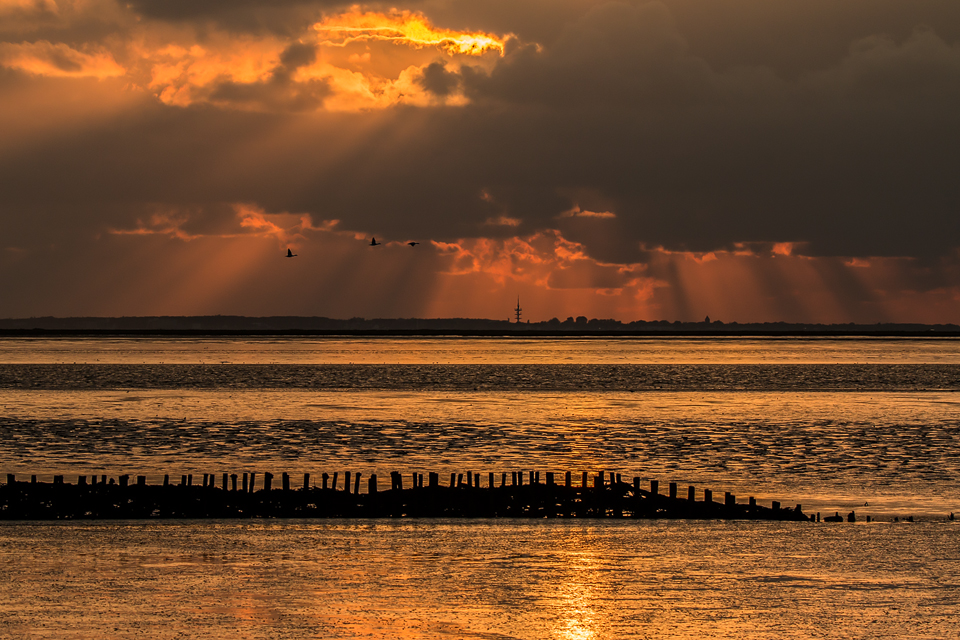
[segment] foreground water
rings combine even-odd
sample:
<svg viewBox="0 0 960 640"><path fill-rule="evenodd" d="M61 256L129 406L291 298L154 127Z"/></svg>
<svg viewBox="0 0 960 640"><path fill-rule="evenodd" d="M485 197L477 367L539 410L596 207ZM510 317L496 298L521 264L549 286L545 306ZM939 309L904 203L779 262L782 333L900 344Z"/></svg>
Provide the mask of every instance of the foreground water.
<svg viewBox="0 0 960 640"><path fill-rule="evenodd" d="M945 516L960 509L960 340L808 339L550 339L190 339L0 340L0 472L23 474L146 474L151 483L165 474L240 472L363 472L610 471L804 505L804 510L871 515L882 523L804 526L754 523L516 522L136 523L7 524L0 526L0 566L19 579L0 605L0 637L351 637L372 638L873 637L951 637L959 626L958 530ZM909 514L921 522L893 524Z"/></svg>
<svg viewBox="0 0 960 640"><path fill-rule="evenodd" d="M0 606L0 635L11 638L431 638L563 640L650 638L949 638L960 628L960 549L957 525L947 523L827 525L767 523L577 521L530 523L424 521L310 523L278 521L253 523L207 522L0 525L0 565L9 577Z"/></svg>

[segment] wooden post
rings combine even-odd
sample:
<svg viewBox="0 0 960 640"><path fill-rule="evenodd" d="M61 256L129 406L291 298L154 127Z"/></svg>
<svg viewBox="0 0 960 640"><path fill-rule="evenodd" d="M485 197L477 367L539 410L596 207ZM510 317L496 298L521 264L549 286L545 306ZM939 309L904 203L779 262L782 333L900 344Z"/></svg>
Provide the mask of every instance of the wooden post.
<svg viewBox="0 0 960 640"><path fill-rule="evenodd" d="M678 491L677 484L678 483L672 482L669 485L669 497L676 500Z"/></svg>
<svg viewBox="0 0 960 640"><path fill-rule="evenodd" d="M107 484L108 480L107 476L106 474L102 474L101 477L101 484Z"/></svg>
<svg viewBox="0 0 960 640"><path fill-rule="evenodd" d="M546 472L545 477L546 485L549 486L553 486L554 482L554 473L552 472Z"/></svg>
<svg viewBox="0 0 960 640"><path fill-rule="evenodd" d="M375 494L378 492L377 483L377 476L374 472L370 477L368 481L368 494ZM400 479L401 484L402 486L402 479Z"/></svg>
<svg viewBox="0 0 960 640"><path fill-rule="evenodd" d="M640 477L633 477L633 492L635 496L640 497L640 484L641 480Z"/></svg>
<svg viewBox="0 0 960 640"><path fill-rule="evenodd" d="M534 474L534 476L532 484L539 484L540 482L540 473L541 472L537 471Z"/></svg>
<svg viewBox="0 0 960 640"><path fill-rule="evenodd" d="M511 478L511 485L516 487L517 483L517 472L514 471L510 473L512 474Z"/></svg>
<svg viewBox="0 0 960 640"><path fill-rule="evenodd" d="M360 491L361 473L357 472L355 475L355 477L354 494L359 494Z"/></svg>
<svg viewBox="0 0 960 640"><path fill-rule="evenodd" d="M82 475L78 476L78 486L86 486L87 482L86 483L87 478L85 475Z"/></svg>
<svg viewBox="0 0 960 640"><path fill-rule="evenodd" d="M650 494L656 497L659 493L659 484L658 480L650 480Z"/></svg>
<svg viewBox="0 0 960 640"><path fill-rule="evenodd" d="M310 487L310 473L304 473L303 480L303 484L302 489L305 491L309 489Z"/></svg>
<svg viewBox="0 0 960 640"><path fill-rule="evenodd" d="M91 482L91 486L96 486L97 482L97 478L96 474L92 474L90 478ZM33 480L34 484L35 482L35 476L32 476Z"/></svg>
<svg viewBox="0 0 960 640"><path fill-rule="evenodd" d="M146 483L146 477L142 475L138 475L140 476L137 476L137 486L143 487ZM85 477L84 480L85 482Z"/></svg>
<svg viewBox="0 0 960 640"><path fill-rule="evenodd" d="M222 475L222 490L227 492L228 488L228 475L225 471Z"/></svg>
<svg viewBox="0 0 960 640"><path fill-rule="evenodd" d="M693 502L695 501L695 494L696 496L695 487L693 486L688 486L688 492L687 497L688 501Z"/></svg>
<svg viewBox="0 0 960 640"><path fill-rule="evenodd" d="M712 490L710 489L704 489L704 503L708 503L712 502Z"/></svg>
<svg viewBox="0 0 960 640"><path fill-rule="evenodd" d="M238 482L238 474L235 473L230 475L231 483L231 491L236 492L238 488L237 486Z"/></svg>
<svg viewBox="0 0 960 640"><path fill-rule="evenodd" d="M321 476L322 484L322 489L326 490L328 487L329 473L328 475L325 471Z"/></svg>
<svg viewBox="0 0 960 640"><path fill-rule="evenodd" d="M272 488L272 484L273 474L269 472L264 472L264 491L269 492Z"/></svg>
<svg viewBox="0 0 960 640"><path fill-rule="evenodd" d="M458 487L462 486L463 482L463 475L464 474L461 473L457 474L456 482L456 486Z"/></svg>
<svg viewBox="0 0 960 640"><path fill-rule="evenodd" d="M435 488L439 487L439 474L435 472L428 472L428 482L430 488Z"/></svg>
<svg viewBox="0 0 960 640"><path fill-rule="evenodd" d="M32 475L31 478L31 484L37 484L37 477L36 475Z"/></svg>
<svg viewBox="0 0 960 640"><path fill-rule="evenodd" d="M187 475L182 473L181 477L181 481L180 486L187 486ZM244 478L245 482L246 485L246 478Z"/></svg>
<svg viewBox="0 0 960 640"><path fill-rule="evenodd" d="M535 472L533 471L529 471L529 484L534 484L538 483L538 479L537 477L535 481Z"/></svg>
<svg viewBox="0 0 960 640"><path fill-rule="evenodd" d="M14 485L16 483L16 479L15 474L7 474L7 485L10 486Z"/></svg>
<svg viewBox="0 0 960 640"><path fill-rule="evenodd" d="M467 485L471 487L473 486L473 472L468 470L467 475Z"/></svg>
<svg viewBox="0 0 960 640"><path fill-rule="evenodd" d="M169 474L165 474L164 477L163 482L163 486L165 487L169 486Z"/></svg>
<svg viewBox="0 0 960 640"><path fill-rule="evenodd" d="M749 498L749 506L752 508L756 507L756 501L755 497L751 496Z"/></svg>
<svg viewBox="0 0 960 640"><path fill-rule="evenodd" d="M781 505L779 501L772 501L772 502L771 506L772 510L777 511L781 508Z"/></svg>
<svg viewBox="0 0 960 640"><path fill-rule="evenodd" d="M256 473L254 472L250 472L249 493L252 493L251 494L255 492L255 485Z"/></svg>
<svg viewBox="0 0 960 640"><path fill-rule="evenodd" d="M506 485L506 472L502 472L501 477L501 487L505 487Z"/></svg>
<svg viewBox="0 0 960 640"><path fill-rule="evenodd" d="M488 487L492 489L495 485L495 477L493 472L489 472L488 479Z"/></svg>
<svg viewBox="0 0 960 640"><path fill-rule="evenodd" d="M523 472L518 470L517 475L517 483L518 487L523 485Z"/></svg>
<svg viewBox="0 0 960 640"><path fill-rule="evenodd" d="M456 487L456 473L451 473L450 476L450 488L452 488Z"/></svg>
<svg viewBox="0 0 960 640"><path fill-rule="evenodd" d="M54 475L53 480L53 484L56 485L63 485L63 476L61 475Z"/></svg>
<svg viewBox="0 0 960 640"><path fill-rule="evenodd" d="M344 491L348 493L350 492L350 487L351 473L350 471L346 471L344 475L345 479L345 486Z"/></svg>
<svg viewBox="0 0 960 640"><path fill-rule="evenodd" d="M725 492L724 498L724 502L725 506L730 507L736 505L736 499L735 495L729 492Z"/></svg>
<svg viewBox="0 0 960 640"><path fill-rule="evenodd" d="M192 486L192 474L188 474L187 477L187 486Z"/></svg>
<svg viewBox="0 0 960 640"><path fill-rule="evenodd" d="M586 489L588 485L588 474L585 470L582 474L581 483L581 487L582 489Z"/></svg>
<svg viewBox="0 0 960 640"><path fill-rule="evenodd" d="M594 480L594 488L598 490L603 489L604 485L604 472L600 471L595 477Z"/></svg>
<svg viewBox="0 0 960 640"><path fill-rule="evenodd" d="M124 488L128 486L129 477L128 473L123 475L119 476L119 485Z"/></svg>
<svg viewBox="0 0 960 640"><path fill-rule="evenodd" d="M204 487L204 489L207 485L207 482L208 474L204 473L203 475L202 482L202 487Z"/></svg>
<svg viewBox="0 0 960 640"><path fill-rule="evenodd" d="M615 474L614 472L610 472L610 485L615 487L617 483L618 485L620 481L620 474Z"/></svg>
<svg viewBox="0 0 960 640"><path fill-rule="evenodd" d="M565 484L564 486L569 489L572 485L572 474L570 471L566 471L565 474Z"/></svg>
<svg viewBox="0 0 960 640"><path fill-rule="evenodd" d="M474 474L474 484L475 488L480 488L481 481L481 477L479 473Z"/></svg>
<svg viewBox="0 0 960 640"><path fill-rule="evenodd" d="M422 475L415 472L412 475L412 488L418 488L422 487ZM402 483L400 488L402 489Z"/></svg>
<svg viewBox="0 0 960 640"><path fill-rule="evenodd" d="M288 472L282 472L281 481L282 491L290 491L290 478Z"/></svg>

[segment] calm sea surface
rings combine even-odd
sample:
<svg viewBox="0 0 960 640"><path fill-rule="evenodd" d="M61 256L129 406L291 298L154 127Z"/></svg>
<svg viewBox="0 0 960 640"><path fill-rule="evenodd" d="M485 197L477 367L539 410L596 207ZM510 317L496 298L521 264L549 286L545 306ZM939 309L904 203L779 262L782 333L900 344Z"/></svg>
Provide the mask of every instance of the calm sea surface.
<svg viewBox="0 0 960 640"><path fill-rule="evenodd" d="M0 572L17 578L0 602L0 637L638 638L643 637L955 637L960 629L960 528L945 516L960 509L960 339L432 339L406 338L184 339L0 339L0 473L55 475L142 473L153 483L166 474L240 472L400 472L608 471L791 504L801 503L806 512L855 512L882 522L833 525L698 522L328 521L89 523L5 523L0 526Z"/></svg>

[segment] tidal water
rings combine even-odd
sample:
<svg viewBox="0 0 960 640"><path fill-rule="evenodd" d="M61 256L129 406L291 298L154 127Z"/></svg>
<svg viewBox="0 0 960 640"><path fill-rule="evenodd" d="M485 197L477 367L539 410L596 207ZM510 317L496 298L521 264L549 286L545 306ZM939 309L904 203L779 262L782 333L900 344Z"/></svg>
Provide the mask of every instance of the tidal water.
<svg viewBox="0 0 960 640"><path fill-rule="evenodd" d="M169 475L254 471L259 473L410 472L608 471L644 478L801 505L807 513L857 512L858 524L816 525L741 522L291 521L242 522L4 523L0 526L0 568L18 580L0 601L0 637L624 638L669 637L954 637L960 627L960 528L946 517L960 509L960 339L682 339L181 338L177 339L0 339L0 472L31 475L145 474L151 483Z"/></svg>

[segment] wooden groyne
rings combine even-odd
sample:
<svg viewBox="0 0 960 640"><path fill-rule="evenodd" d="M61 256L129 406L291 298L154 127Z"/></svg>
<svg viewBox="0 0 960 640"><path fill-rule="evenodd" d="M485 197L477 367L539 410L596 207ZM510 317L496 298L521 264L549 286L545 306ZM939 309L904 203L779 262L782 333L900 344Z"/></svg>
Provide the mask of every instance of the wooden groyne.
<svg viewBox="0 0 960 640"><path fill-rule="evenodd" d="M203 518L629 518L656 519L738 519L792 521L811 521L799 506L783 509L778 501L763 507L752 496L744 503L728 492L716 501L711 490L669 483L664 495L655 479L643 488L639 476L626 483L618 473L546 474L541 482L540 472L452 473L442 481L439 473L390 473L389 488L375 475L346 472L320 475L318 487L306 473L296 487L286 472L277 480L272 473L216 474L184 475L173 480L165 475L162 484L146 484L146 476L78 476L75 484L64 482L64 476L54 476L53 482L23 481L8 473L6 485L0 485L0 520Z"/></svg>

